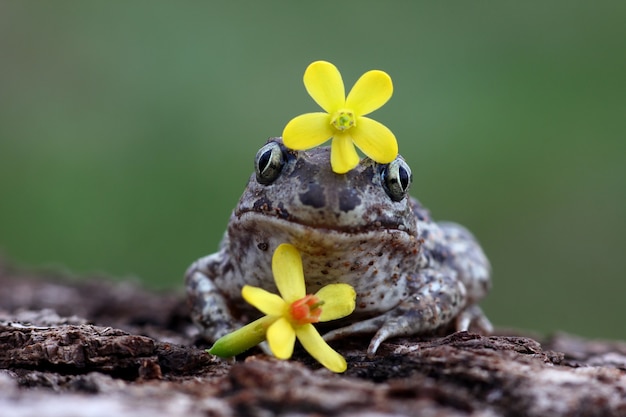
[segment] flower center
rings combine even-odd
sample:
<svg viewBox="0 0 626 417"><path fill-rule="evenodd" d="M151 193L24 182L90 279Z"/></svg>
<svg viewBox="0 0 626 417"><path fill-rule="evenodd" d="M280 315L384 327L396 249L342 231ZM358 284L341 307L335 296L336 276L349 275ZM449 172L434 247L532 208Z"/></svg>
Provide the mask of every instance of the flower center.
<svg viewBox="0 0 626 417"><path fill-rule="evenodd" d="M310 294L302 298L295 301L289 306L289 313L294 324L301 325L318 322L322 311L321 306L325 303L314 295Z"/></svg>
<svg viewBox="0 0 626 417"><path fill-rule="evenodd" d="M355 117L352 111L343 109L338 111L333 114L331 120L331 124L338 130L343 131L355 126L356 122Z"/></svg>

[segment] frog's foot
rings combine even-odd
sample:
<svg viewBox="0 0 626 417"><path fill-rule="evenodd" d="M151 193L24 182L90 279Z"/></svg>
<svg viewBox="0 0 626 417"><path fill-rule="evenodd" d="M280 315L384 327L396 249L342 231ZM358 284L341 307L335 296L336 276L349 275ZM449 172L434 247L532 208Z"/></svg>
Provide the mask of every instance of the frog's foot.
<svg viewBox="0 0 626 417"><path fill-rule="evenodd" d="M435 329L441 325L451 320L448 314L435 308L429 308L417 310L412 309L414 303L404 303L394 309L382 315L341 328L329 332L324 335L324 340L329 341L354 335L361 334L374 333L367 350L367 357L374 357L382 342L394 337L413 335Z"/></svg>
<svg viewBox="0 0 626 417"><path fill-rule="evenodd" d="M373 357L382 342L390 338L398 336L406 336L415 333L407 318L403 316L392 315L389 313L379 316L328 332L323 337L325 341L330 341L347 337L359 334L367 334L376 333L371 340L367 352L367 357Z"/></svg>
<svg viewBox="0 0 626 417"><path fill-rule="evenodd" d="M393 309L376 317L329 332L323 337L327 341L356 334L375 333L369 345L367 352L368 356L374 356L381 343L390 338L400 336L407 336L431 331L452 322L456 316L460 314L466 302L466 289L462 282L456 279L456 272L446 269L436 270L428 269L421 272L417 280L409 281L420 283L415 287L408 287L410 295Z"/></svg>
<svg viewBox="0 0 626 417"><path fill-rule="evenodd" d="M493 326L489 320L478 305L472 305L464 310L457 316L455 325L456 327L456 331L467 331L471 330L486 335L493 333Z"/></svg>
<svg viewBox="0 0 626 417"><path fill-rule="evenodd" d="M408 336L434 329L447 322L451 319L447 313L439 310L433 304L432 308L414 309L415 303L409 302L405 302L394 309L382 315L341 328L329 332L324 335L324 340L329 341L354 335L361 334L374 333L367 350L367 357L374 357L382 342L393 337L404 336Z"/></svg>
<svg viewBox="0 0 626 417"><path fill-rule="evenodd" d="M221 337L233 331L236 327L235 321L231 315L229 309L223 296L211 278L214 267L220 260L221 253L217 253L200 259L190 266L186 273L187 301L191 311L190 314L193 321L198 327L203 338L210 342L214 342Z"/></svg>

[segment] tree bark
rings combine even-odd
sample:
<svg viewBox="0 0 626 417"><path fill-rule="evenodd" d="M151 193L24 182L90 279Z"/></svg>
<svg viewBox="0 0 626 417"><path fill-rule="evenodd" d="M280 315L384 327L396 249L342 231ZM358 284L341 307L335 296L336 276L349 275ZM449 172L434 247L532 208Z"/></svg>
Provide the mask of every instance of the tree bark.
<svg viewBox="0 0 626 417"><path fill-rule="evenodd" d="M332 344L348 360L348 370L340 375L330 373L297 348L292 361L279 361L254 350L229 362L204 353L206 347L189 321L182 294L160 294L143 289L132 283L101 280L69 281L42 274L35 277L0 266L0 416L183 416L292 415L523 416L626 416L626 342L590 341L560 333L546 339L526 337L501 330L493 337L461 332L441 337L418 337L395 339L383 344L375 358L366 357L367 338L339 341Z"/></svg>

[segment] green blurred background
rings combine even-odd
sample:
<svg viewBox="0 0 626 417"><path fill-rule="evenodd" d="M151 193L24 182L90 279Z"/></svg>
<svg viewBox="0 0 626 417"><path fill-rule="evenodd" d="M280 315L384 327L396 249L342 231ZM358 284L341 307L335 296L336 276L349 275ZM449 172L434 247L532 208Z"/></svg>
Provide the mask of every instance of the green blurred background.
<svg viewBox="0 0 626 417"><path fill-rule="evenodd" d="M494 290L482 305L496 325L548 332L562 330L587 336L625 339L626 241L626 2L582 1L391 2L346 0L339 2L252 1L246 2L34 2L7 1L0 3L0 252L18 266L63 268L77 275L104 274L118 278L137 277L151 286L182 291L182 274L191 261L216 249L231 211L251 173L254 154L268 137L279 135L290 117L317 109L302 85L303 70L313 60L326 59L339 66L348 87L367 69L383 69L391 75L396 89L390 102L372 116L393 130L416 178L411 192L430 208L435 218L455 220L468 226L478 236L494 266Z"/></svg>

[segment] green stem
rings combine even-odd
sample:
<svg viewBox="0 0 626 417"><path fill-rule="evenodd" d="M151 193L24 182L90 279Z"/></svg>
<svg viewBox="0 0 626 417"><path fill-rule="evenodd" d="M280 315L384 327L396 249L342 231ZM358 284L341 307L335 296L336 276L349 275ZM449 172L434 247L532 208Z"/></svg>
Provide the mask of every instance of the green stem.
<svg viewBox="0 0 626 417"><path fill-rule="evenodd" d="M257 345L266 339L266 334L267 328L279 317L269 316L265 316L241 328L218 339L211 348L206 351L209 353L224 358L235 356Z"/></svg>

